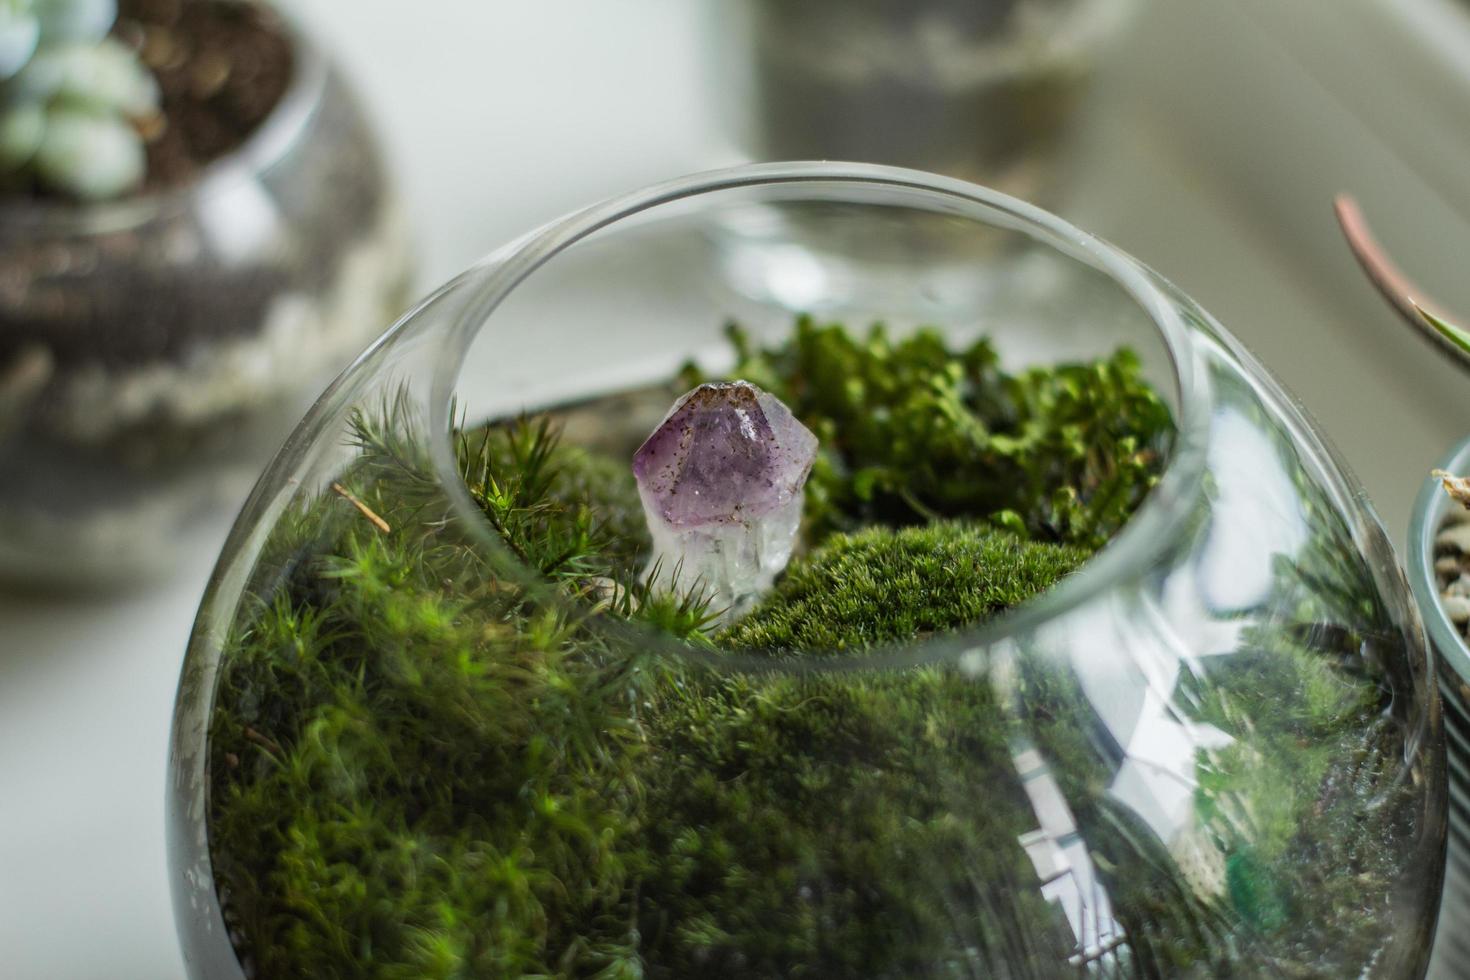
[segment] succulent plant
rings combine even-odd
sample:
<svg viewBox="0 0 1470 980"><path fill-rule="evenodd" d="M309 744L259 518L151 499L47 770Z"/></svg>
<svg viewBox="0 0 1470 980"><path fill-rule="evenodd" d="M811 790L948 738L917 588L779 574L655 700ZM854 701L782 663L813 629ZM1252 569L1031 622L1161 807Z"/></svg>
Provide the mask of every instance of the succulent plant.
<svg viewBox="0 0 1470 980"><path fill-rule="evenodd" d="M158 112L158 90L155 80L130 48L108 35L117 15L116 0L0 0L0 180L10 184L31 180L47 189L86 201L112 198L139 186L147 165L140 125Z"/></svg>

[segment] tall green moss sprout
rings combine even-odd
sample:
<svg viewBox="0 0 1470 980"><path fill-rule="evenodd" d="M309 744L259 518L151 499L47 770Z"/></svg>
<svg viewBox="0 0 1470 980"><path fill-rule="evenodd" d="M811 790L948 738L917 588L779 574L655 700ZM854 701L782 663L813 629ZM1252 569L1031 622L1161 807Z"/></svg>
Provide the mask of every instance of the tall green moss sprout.
<svg viewBox="0 0 1470 980"><path fill-rule="evenodd" d="M421 423L399 402L355 420L356 458L325 495L307 500L276 525L222 659L210 735L210 851L227 926L248 967L261 977L1049 977L1076 973L1080 953L1063 904L1047 897L1025 842L1038 831L1023 757L1039 748L1072 805L1128 940L1099 954L1120 975L1168 975L1256 961L1288 976L1334 976L1330 964L1304 963L1298 940L1304 921L1351 958L1381 939L1338 887L1327 906L1299 904L1277 879L1314 860L1291 821L1353 819L1358 796L1326 797L1355 720L1382 710L1372 682L1260 641L1261 659L1190 689L1200 722L1233 718L1256 688L1310 685L1300 717L1281 717L1238 743L1237 756L1201 757L1201 807L1226 870L1217 888L1192 890L1172 855L1104 787L1090 704L1065 666L1039 657L1006 672L956 659L901 670L867 662L874 649L984 622L1039 594L1079 567L1147 492L1168 441L1168 415L1127 356L1006 376L985 344L950 353L932 332L899 342L801 323L789 347L741 354L741 367L830 441L811 491L807 548L750 615L720 630L700 595L656 596L639 583L648 540L627 462L559 441L555 418L526 419L457 432L459 476L508 553L556 591L550 602L512 578L459 524L423 453ZM700 657L668 656L629 637L628 621L688 642ZM1239 833L1234 796L1277 800L1262 833ZM1360 858L1354 886L1372 894L1389 875L1377 858ZM725 650L770 670L717 668ZM825 373L834 356L866 394ZM1093 459L1098 440L1128 460Z"/></svg>

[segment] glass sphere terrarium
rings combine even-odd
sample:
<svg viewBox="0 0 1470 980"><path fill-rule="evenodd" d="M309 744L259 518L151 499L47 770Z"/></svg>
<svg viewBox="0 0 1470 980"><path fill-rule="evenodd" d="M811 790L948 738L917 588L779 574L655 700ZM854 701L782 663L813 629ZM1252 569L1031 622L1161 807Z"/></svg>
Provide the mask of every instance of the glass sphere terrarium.
<svg viewBox="0 0 1470 980"><path fill-rule="evenodd" d="M1433 934L1444 859L1446 780L1433 666L1406 586L1376 517L1299 410L1241 346L1187 299L1124 255L1039 210L966 183L906 170L843 164L776 164L686 178L606 203L530 233L438 291L396 326L325 394L263 477L231 536L206 597L183 670L173 734L169 810L172 880L184 956L194 977L308 975L993 977L1422 976ZM897 248L878 280L843 268L843 248L865 219L879 235L903 226L996 241L1011 258L1009 274L953 293ZM787 208L831 216L840 234L808 252L730 231Z"/></svg>

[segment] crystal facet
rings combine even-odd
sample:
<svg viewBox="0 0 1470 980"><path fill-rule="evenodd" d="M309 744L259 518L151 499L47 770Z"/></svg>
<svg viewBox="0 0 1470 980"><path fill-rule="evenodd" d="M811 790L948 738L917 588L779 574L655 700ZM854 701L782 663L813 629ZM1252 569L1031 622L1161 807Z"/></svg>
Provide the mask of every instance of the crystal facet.
<svg viewBox="0 0 1470 980"><path fill-rule="evenodd" d="M713 608L726 608L728 618L769 588L790 559L802 513L803 489L816 455L817 439L779 399L747 382L707 383L682 396L634 456L633 466L654 546L648 574L657 587L668 589L700 588L712 595Z"/></svg>

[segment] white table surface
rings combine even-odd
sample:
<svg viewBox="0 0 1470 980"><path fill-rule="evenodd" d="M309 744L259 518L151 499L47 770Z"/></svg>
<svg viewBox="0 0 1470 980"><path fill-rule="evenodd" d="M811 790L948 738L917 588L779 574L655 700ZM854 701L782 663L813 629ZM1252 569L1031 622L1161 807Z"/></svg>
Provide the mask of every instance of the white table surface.
<svg viewBox="0 0 1470 980"><path fill-rule="evenodd" d="M706 106L699 5L688 0L576 0L523 4L452 0L297 0L304 17L339 52L385 132L419 236L424 286L441 281L503 241L576 206L671 175L739 160ZM168 897L162 821L166 740L177 671L195 606L225 529L224 523L169 584L140 594L86 599L0 594L0 976L23 978L169 978L182 976ZM1425 348L1397 354L1396 374L1384 377L1382 335L1393 328L1345 263L1326 279L1321 255L1306 263L1286 246L1270 214L1176 138L1167 116L1146 107L1151 72L1188 71L1153 59L1173 30L1188 30L1195 2L1180 0L1131 44L1134 54L1095 113L1097 139L1068 218L1108 236L1176 280L1261 353L1324 421L1401 538L1418 477L1463 424L1435 412L1435 396L1454 380ZM1324 171L1319 189L1325 203L1341 175Z"/></svg>

